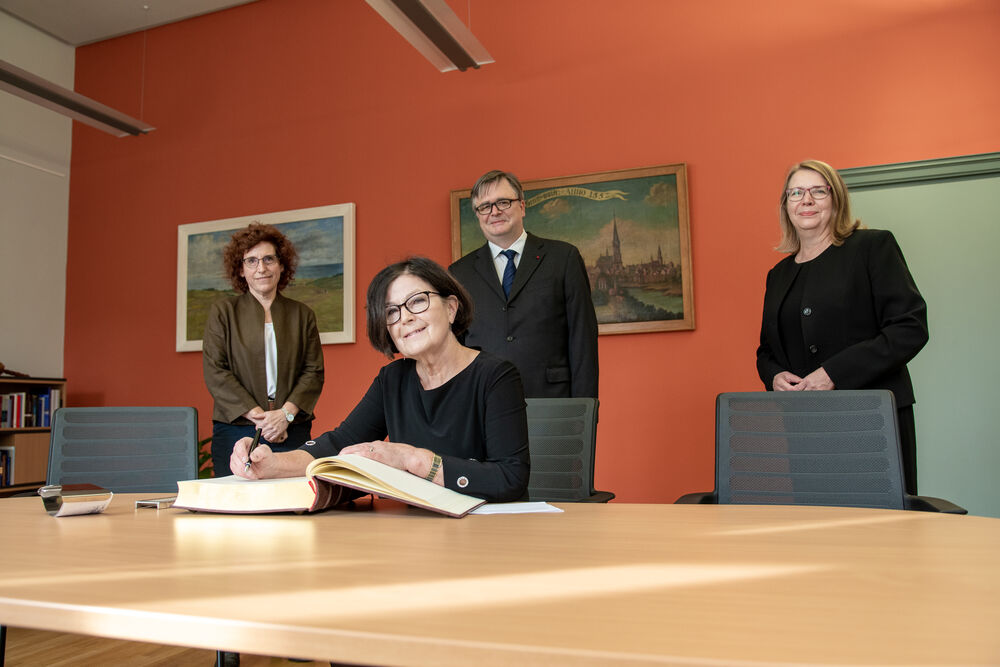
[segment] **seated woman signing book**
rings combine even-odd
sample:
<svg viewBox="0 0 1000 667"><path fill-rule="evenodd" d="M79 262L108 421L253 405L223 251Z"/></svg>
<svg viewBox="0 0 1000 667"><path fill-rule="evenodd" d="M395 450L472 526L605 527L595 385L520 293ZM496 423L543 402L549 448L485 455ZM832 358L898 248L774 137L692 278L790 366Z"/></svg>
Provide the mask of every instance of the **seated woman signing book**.
<svg viewBox="0 0 1000 667"><path fill-rule="evenodd" d="M405 471L461 493L499 503L520 500L526 493L530 468L526 413L520 374L511 363L462 345L457 338L466 332L474 314L471 299L463 287L441 266L426 258L414 257L382 269L371 282L367 294L367 331L371 345L391 359L399 352L403 357L383 367L358 405L338 427L295 451L275 453L265 444L253 449L246 467L251 438L238 440L229 463L233 474L252 479L302 476L313 459L338 454L357 454Z"/></svg>

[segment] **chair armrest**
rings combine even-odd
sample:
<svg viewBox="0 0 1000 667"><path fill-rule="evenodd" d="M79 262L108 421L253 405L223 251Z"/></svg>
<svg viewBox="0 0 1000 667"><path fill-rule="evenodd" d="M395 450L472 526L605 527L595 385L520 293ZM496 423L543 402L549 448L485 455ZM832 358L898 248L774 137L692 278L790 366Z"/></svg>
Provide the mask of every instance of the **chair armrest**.
<svg viewBox="0 0 1000 667"><path fill-rule="evenodd" d="M947 500L935 497L927 496L915 496L907 494L903 496L906 510L928 511L964 515L968 513L966 509Z"/></svg>
<svg viewBox="0 0 1000 667"><path fill-rule="evenodd" d="M611 492L601 491L595 491L592 495L578 502L602 503L606 503L615 498L615 494Z"/></svg>
<svg viewBox="0 0 1000 667"><path fill-rule="evenodd" d="M718 504L718 498L715 492L700 492L690 493L683 495L675 501L675 504Z"/></svg>

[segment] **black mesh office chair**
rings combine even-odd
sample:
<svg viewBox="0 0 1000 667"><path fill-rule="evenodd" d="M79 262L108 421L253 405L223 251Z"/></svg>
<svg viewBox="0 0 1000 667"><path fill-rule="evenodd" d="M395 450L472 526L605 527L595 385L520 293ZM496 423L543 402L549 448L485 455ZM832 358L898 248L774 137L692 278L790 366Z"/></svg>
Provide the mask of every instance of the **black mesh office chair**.
<svg viewBox="0 0 1000 667"><path fill-rule="evenodd" d="M197 478L197 411L191 407L93 407L89 408L63 408L56 411L51 436L47 478L47 484L93 483L118 493L141 492L177 493L177 481Z"/></svg>
<svg viewBox="0 0 1000 667"><path fill-rule="evenodd" d="M891 392L882 390L838 390L813 392L759 392L719 394L716 404L716 487L713 493L686 494L676 502L683 503L831 505L919 510L966 514L967 510L940 498L904 494L895 402Z"/></svg>
<svg viewBox="0 0 1000 667"><path fill-rule="evenodd" d="M607 502L615 497L612 492L595 491L593 481L598 401L594 398L526 398L531 464L528 494L531 501L574 502Z"/></svg>

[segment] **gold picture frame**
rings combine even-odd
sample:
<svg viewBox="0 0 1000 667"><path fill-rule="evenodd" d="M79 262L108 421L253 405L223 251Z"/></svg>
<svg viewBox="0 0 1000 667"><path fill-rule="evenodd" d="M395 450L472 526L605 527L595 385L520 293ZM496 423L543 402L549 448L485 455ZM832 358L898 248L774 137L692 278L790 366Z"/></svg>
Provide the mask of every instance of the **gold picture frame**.
<svg viewBox="0 0 1000 667"><path fill-rule="evenodd" d="M526 206L525 229L538 236L570 242L579 249L587 268L601 334L694 330L695 322L686 164L675 164L528 181L522 181ZM470 200L470 189L451 191L452 257L453 261L478 248L485 242Z"/></svg>
<svg viewBox="0 0 1000 667"><path fill-rule="evenodd" d="M333 205L178 225L176 351L201 351L204 327L210 304L216 298L236 294L223 272L222 251L234 231L255 222L274 225L293 242L299 255L299 263L295 277L282 293L311 307L316 315L321 344L355 343L354 309L355 279L355 203Z"/></svg>

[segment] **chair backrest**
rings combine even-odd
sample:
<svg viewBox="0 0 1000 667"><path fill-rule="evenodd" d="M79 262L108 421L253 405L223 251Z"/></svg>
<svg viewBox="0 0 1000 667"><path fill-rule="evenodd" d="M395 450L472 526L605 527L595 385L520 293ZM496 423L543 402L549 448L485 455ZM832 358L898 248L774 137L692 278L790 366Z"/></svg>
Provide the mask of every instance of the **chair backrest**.
<svg viewBox="0 0 1000 667"><path fill-rule="evenodd" d="M51 434L47 484L93 483L115 492L153 492L176 493L178 480L197 478L197 411L191 407L93 407L89 408L62 408L56 411Z"/></svg>
<svg viewBox="0 0 1000 667"><path fill-rule="evenodd" d="M836 390L832 391L725 393L717 396L716 489L719 504L795 504L873 507L903 509L904 501L895 401L891 392L882 390Z"/></svg>
<svg viewBox="0 0 1000 667"><path fill-rule="evenodd" d="M596 493L593 486L594 462L598 400L594 398L526 398L531 466L528 492L530 500L564 502L592 500ZM614 494L605 493L609 500Z"/></svg>

